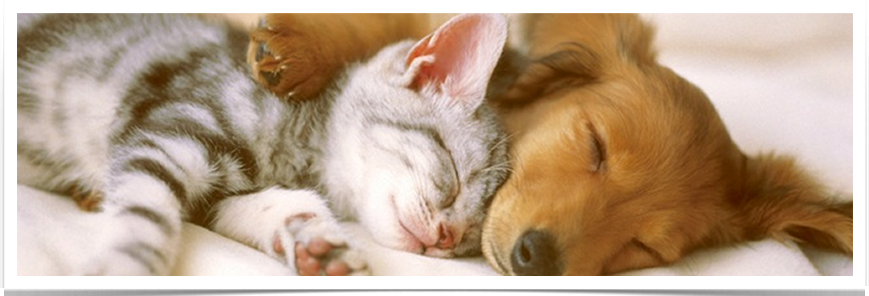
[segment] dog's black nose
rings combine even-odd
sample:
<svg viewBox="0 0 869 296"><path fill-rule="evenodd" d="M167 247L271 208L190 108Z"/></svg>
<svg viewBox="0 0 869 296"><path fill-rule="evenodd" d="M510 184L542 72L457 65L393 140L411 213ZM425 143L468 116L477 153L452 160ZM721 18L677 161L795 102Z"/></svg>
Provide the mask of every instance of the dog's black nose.
<svg viewBox="0 0 869 296"><path fill-rule="evenodd" d="M528 230L517 241L514 246L511 257L512 268L515 274L520 275L540 275L545 276L558 275L562 275L562 270L558 252L555 245L555 239L548 233L538 230Z"/></svg>

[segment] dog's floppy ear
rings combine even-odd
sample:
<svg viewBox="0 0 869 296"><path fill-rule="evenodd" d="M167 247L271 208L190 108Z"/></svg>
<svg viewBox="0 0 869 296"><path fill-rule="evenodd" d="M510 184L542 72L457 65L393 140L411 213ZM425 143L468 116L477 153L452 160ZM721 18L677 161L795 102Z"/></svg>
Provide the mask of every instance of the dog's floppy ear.
<svg viewBox="0 0 869 296"><path fill-rule="evenodd" d="M529 14L521 16L518 22L520 33L518 34L523 54L507 50L500 60L489 89L490 96L494 101L506 104L512 104L529 102L547 93L569 86L575 86L594 81L603 75L602 71L627 63L643 68L656 65L655 58L656 54L652 46L654 30L643 22L637 14L567 14L554 16L550 15Z"/></svg>
<svg viewBox="0 0 869 296"><path fill-rule="evenodd" d="M494 101L508 104L519 103L536 98L544 94L568 85L584 84L594 80L598 74L599 60L595 53L578 43L565 43L560 49L541 58L531 60L512 50L506 50L499 61L489 87L489 95Z"/></svg>
<svg viewBox="0 0 869 296"><path fill-rule="evenodd" d="M853 251L853 201L836 201L827 194L821 185L802 171L792 158L764 154L748 160L746 168L746 178L743 198L738 209L744 216L744 230L749 239L756 239L762 236L769 236L779 239L792 239L799 243L811 245L819 248L836 251L851 255Z"/></svg>

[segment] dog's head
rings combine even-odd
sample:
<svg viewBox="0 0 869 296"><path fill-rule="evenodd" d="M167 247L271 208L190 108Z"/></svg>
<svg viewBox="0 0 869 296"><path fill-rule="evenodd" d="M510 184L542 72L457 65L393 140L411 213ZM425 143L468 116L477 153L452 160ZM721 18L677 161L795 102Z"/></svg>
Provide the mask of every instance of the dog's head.
<svg viewBox="0 0 869 296"><path fill-rule="evenodd" d="M500 273L523 275L597 275L672 263L697 248L771 236L788 237L851 253L851 204L835 205L825 199L820 187L788 159L774 156L746 157L735 145L706 94L669 69L657 64L651 46L652 31L633 15L531 15L519 22L528 46L504 60L490 91L501 104L506 127L513 134L511 150L513 173L493 200L484 228L483 249L488 260Z"/></svg>

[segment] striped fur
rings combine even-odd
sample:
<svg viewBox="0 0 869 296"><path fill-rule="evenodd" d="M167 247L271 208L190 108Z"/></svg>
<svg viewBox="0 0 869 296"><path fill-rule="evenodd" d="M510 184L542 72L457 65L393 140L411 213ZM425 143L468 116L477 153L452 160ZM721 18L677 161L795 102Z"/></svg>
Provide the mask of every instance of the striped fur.
<svg viewBox="0 0 869 296"><path fill-rule="evenodd" d="M334 218L359 218L381 243L396 248L437 256L479 254L479 231L485 204L506 176L504 136L486 104L463 109L430 99L396 82L404 73L404 59L412 43L392 45L368 62L350 67L322 97L303 104L276 99L247 76L243 51L248 41L246 34L222 24L182 15L62 15L18 15L18 183L63 194L70 188L99 193L105 198L100 212L117 222L91 231L105 233L106 240L91 266L72 273L129 274L166 274L174 263L182 220L193 221L273 255L272 238L287 227L287 218L302 213L316 213L326 225L306 236L295 232L295 240L305 243L314 236L335 235ZM407 223L435 231L444 223L461 230L464 239L446 251L426 252L425 248L407 247Z"/></svg>

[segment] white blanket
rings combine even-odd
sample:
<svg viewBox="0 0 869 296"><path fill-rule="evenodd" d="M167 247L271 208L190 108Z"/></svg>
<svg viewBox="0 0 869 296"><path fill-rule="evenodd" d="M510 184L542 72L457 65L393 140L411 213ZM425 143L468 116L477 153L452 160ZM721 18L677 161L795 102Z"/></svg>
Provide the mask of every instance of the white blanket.
<svg viewBox="0 0 869 296"><path fill-rule="evenodd" d="M722 15L693 14L689 15L644 15L658 27L657 41L661 62L703 89L716 106L735 141L748 153L771 150L797 155L802 163L834 189L849 198L852 191L852 126L853 102L852 21L850 15L788 15L780 14ZM767 240L699 251L670 266L627 272L626 275L852 275L852 259L843 255L799 247L791 242ZM42 245L42 238L63 231L67 227L100 222L79 211L70 200L18 186L18 275L40 274L52 267L28 263L41 261L39 256L57 256L56 247ZM185 225L181 260L172 273L179 275L288 275L292 272L262 253L193 225ZM495 275L483 258L457 259L435 259L396 251L378 246L363 229L348 223L352 236L360 243L374 275Z"/></svg>

